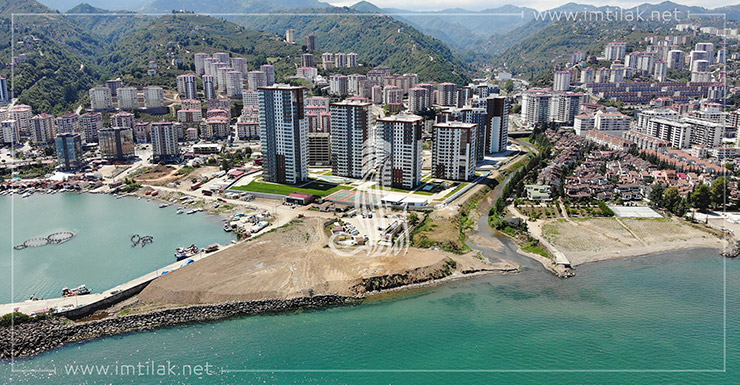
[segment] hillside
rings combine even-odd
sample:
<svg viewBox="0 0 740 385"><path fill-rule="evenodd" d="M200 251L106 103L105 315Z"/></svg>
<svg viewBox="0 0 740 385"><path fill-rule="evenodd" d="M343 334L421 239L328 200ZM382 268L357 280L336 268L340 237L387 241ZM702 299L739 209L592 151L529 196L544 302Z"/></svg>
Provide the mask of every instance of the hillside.
<svg viewBox="0 0 740 385"><path fill-rule="evenodd" d="M280 10L308 8L317 8L332 7L329 4L315 0L211 0L207 1L199 0L149 0L140 8L145 11L151 11L168 12L172 10L176 10L193 11L203 13L219 13L228 12L232 13L245 12L260 12Z"/></svg>
<svg viewBox="0 0 740 385"><path fill-rule="evenodd" d="M613 21L596 20L592 21L579 20L575 22L566 20L554 21L549 20L543 21L534 20L504 36L492 36L487 43L475 52L461 55L469 61L475 61L496 66L505 66L510 70L526 79L535 79L552 70L555 66L566 62L572 52L583 51L590 55L601 55L604 44L615 39L628 42L628 51L644 49L640 46L644 37L657 34L676 33L670 29L676 22L660 22L647 19L639 22ZM653 11L663 11L677 9L685 15L689 12L713 12L701 7L689 7L670 2L664 2L659 4L641 4L639 9L648 15ZM701 25L723 25L717 20L704 18ZM559 8L577 10L580 4L569 4ZM604 7L598 8L592 7L591 10L604 10ZM625 10L637 10L636 6Z"/></svg>
<svg viewBox="0 0 740 385"><path fill-rule="evenodd" d="M286 11L285 16L272 14L268 16L250 17L236 17L232 20L251 29L268 31L277 34L283 34L288 27L296 30L296 37L299 45L304 36L313 33L316 37L319 50L334 52L357 52L361 61L375 66L380 65L391 67L393 71L401 73L412 72L419 74L420 79L427 81L449 81L462 84L469 80L467 67L462 61L453 55L449 48L440 41L425 35L417 30L388 16L373 14L358 16L357 11L346 8L335 8L330 10L301 10L301 15L293 15ZM312 13L322 12L314 18L305 14ZM326 15L330 12L337 15Z"/></svg>
<svg viewBox="0 0 740 385"><path fill-rule="evenodd" d="M108 43L63 16L49 15L53 11L33 0L0 0L0 62L2 66L0 76L10 78L9 64L11 56L10 31L10 13L48 13L40 16L15 16L16 56L24 55L27 59L16 66L14 81L14 89L20 103L29 104L37 111L60 113L74 108L80 98L87 94L87 90L101 78L103 71L97 64L95 59L111 48Z"/></svg>
<svg viewBox="0 0 740 385"><path fill-rule="evenodd" d="M133 32L122 37L111 51L101 60L112 73L120 73L128 75L127 81L133 84L158 84L174 87L174 76L191 71L193 67L193 54L197 52L211 53L221 51L226 51L247 59L251 68L269 62L274 65L278 76L293 75L296 64L300 61L301 47L284 43L281 37L272 34L248 30L244 27L211 17L189 14L177 14L162 17L150 21ZM146 76L148 60L156 60L158 67L158 76ZM184 59L184 65L179 68L172 62L177 59Z"/></svg>
<svg viewBox="0 0 740 385"><path fill-rule="evenodd" d="M140 15L133 16L133 12L121 11L111 11L104 9L94 7L87 3L82 3L70 9L65 13L69 19L108 42L112 43L150 21L151 17ZM108 14L104 16L91 16L87 14ZM111 13L118 13L122 16L110 16ZM86 14L84 15L74 15L76 14Z"/></svg>
<svg viewBox="0 0 740 385"><path fill-rule="evenodd" d="M359 11L385 14L412 26L422 32L442 41L455 51L464 51L483 44L487 38L493 34L501 34L506 33L517 27L525 24L532 19L534 10L529 8L506 5L497 8L474 11L458 8L430 12L391 8L380 8L367 1L360 1L349 8ZM512 17L511 14L521 14L523 17Z"/></svg>

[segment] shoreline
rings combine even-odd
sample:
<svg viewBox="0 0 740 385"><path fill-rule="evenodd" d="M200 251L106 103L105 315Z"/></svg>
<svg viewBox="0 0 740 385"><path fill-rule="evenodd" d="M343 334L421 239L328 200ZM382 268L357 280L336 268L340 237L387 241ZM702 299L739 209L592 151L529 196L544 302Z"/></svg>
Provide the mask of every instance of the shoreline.
<svg viewBox="0 0 740 385"><path fill-rule="evenodd" d="M338 306L348 306L361 305L365 300L378 298L384 295L437 286L449 282L498 273L503 275L520 272L518 266L510 269L492 269L455 273L439 278L415 281L399 286L390 287L353 296L347 296L336 294L322 294L309 297L298 297L286 299L268 299L244 301L232 301L208 304L186 305L170 305L160 309L127 315L118 315L86 321L72 321L61 316L13 326L14 332L10 333L11 326L0 326L0 361L7 362L12 357L16 359L31 359L38 355L77 343L86 343L96 339L198 323L217 322L236 317L245 317L266 314L280 314L303 310L320 310ZM13 344L17 353L11 357L10 350ZM16 338L10 343L10 334ZM41 341L42 346L35 345L37 341Z"/></svg>
<svg viewBox="0 0 740 385"><path fill-rule="evenodd" d="M689 246L685 247L680 247L652 252L628 255L614 256L608 258L586 261L579 264L576 266L594 266L600 264L606 264L609 262L615 262L624 261L632 259L647 259L647 258L663 256L668 253L675 252L686 252L696 250L712 250L717 252L717 257L726 258L720 255L721 248L705 246Z"/></svg>
<svg viewBox="0 0 740 385"><path fill-rule="evenodd" d="M15 350L22 349L15 355L15 359L31 359L38 355L76 343L83 343L102 338L198 323L217 322L236 317L243 317L267 314L279 314L305 310L320 310L338 306L350 306L361 305L367 300L381 300L385 296L402 295L406 292L430 288L454 281L497 274L505 275L522 273L517 267L508 270L494 269L455 273L443 277L413 282L399 286L390 287L353 296L347 296L335 294L322 294L311 297L298 297L286 299L268 299L244 301L232 301L207 304L185 305L170 305L163 308L127 315L117 315L95 320L77 322L58 317L15 326ZM580 266L593 266L610 262L659 256L674 250L591 261ZM0 360L6 362L10 359L9 350L10 327L6 326L0 328L5 331L0 334ZM687 247L679 250L707 249L716 250L716 248L700 247ZM43 347L35 345L36 341L43 341ZM542 263L539 258L534 258Z"/></svg>

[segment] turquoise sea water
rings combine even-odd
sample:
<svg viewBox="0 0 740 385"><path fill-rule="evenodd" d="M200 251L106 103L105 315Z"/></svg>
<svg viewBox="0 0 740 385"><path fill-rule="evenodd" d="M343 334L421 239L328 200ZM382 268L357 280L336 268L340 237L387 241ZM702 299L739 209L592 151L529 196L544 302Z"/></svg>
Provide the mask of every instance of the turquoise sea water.
<svg viewBox="0 0 740 385"><path fill-rule="evenodd" d="M11 383L180 383L365 384L740 384L740 352L738 298L740 261L721 259L714 250L693 250L579 266L576 278L561 280L533 268L516 275L478 277L371 299L361 305L287 314L247 317L114 337L73 345L16 363L15 370L56 369L56 374L10 372L10 364L0 364L0 377ZM152 359L157 366L170 361L176 375L113 376L65 374L74 365L106 365L111 373L117 366L147 364ZM214 369L215 375L180 375L183 365L207 365ZM723 271L727 271L727 297L726 350L725 337Z"/></svg>
<svg viewBox="0 0 740 385"><path fill-rule="evenodd" d="M0 220L1 225L0 240L0 303L11 303L11 247L30 238L43 237L58 231L73 231L78 235L66 243L14 251L12 270L14 275L15 302L26 300L32 295L45 298L58 297L63 287L75 287L83 283L95 292L103 291L174 262L174 248L194 243L202 247L215 242L225 244L235 238L222 230L218 217L202 213L177 215L174 207L158 208L159 203L129 197L118 199L108 195L100 195L68 193L51 195L35 194L28 198L14 197L0 197ZM131 234L150 235L154 237L154 242L143 247L131 248Z"/></svg>

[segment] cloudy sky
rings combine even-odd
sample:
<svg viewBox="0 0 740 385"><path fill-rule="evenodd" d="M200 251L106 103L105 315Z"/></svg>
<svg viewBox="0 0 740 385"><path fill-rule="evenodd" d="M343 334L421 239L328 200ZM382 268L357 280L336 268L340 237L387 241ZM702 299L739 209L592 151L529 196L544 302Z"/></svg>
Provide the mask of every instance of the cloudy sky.
<svg viewBox="0 0 740 385"><path fill-rule="evenodd" d="M512 4L534 8L540 10L551 9L569 2L594 4L598 6L605 5L628 7L632 7L647 2L654 3L658 3L663 1L638 1L623 0L621 1L589 1L567 0L563 1L541 0L521 0L517 1L507 0L405 0L401 1L395 0L367 0L382 8L397 8L409 10L440 10L448 8L463 8L473 10L480 10L490 8L495 8L507 4ZM680 0L674 2L686 5L699 6L710 8L714 8L729 5L739 4L740 0L715 0L711 1L703 0ZM337 6L348 6L356 3L360 0L322 0Z"/></svg>

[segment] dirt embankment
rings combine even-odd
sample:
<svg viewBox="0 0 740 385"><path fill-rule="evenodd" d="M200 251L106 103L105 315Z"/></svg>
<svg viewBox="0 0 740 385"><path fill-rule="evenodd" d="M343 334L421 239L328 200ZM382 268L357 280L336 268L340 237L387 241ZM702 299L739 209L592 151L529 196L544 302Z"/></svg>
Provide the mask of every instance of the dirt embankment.
<svg viewBox="0 0 740 385"><path fill-rule="evenodd" d="M337 253L327 246L328 238L321 218L308 218L303 221L296 221L254 240L242 243L159 278L147 287L137 298L143 303L178 304L193 304L270 299L285 299L325 294L335 294L345 296L357 296L369 291L408 285L446 277L451 275L490 270L509 271L517 267L506 263L492 264L481 259L474 253L459 255L435 250L411 248L396 255L370 256L363 248L353 255Z"/></svg>

